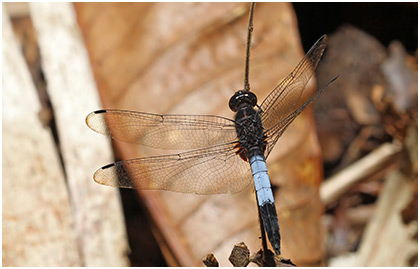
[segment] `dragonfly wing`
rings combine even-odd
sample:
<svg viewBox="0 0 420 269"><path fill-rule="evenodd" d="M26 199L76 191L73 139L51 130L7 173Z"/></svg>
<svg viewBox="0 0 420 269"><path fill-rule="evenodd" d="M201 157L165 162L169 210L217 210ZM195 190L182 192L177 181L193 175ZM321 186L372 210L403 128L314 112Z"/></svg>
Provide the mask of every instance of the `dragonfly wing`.
<svg viewBox="0 0 420 269"><path fill-rule="evenodd" d="M184 193L207 194L236 193L246 188L252 180L249 164L241 159L236 153L235 142L215 146L182 153L161 156L141 158L117 162L103 167L96 172L93 179L100 184L117 187L134 188L145 190L164 190Z"/></svg>
<svg viewBox="0 0 420 269"><path fill-rule="evenodd" d="M227 143L237 140L235 125L233 121L223 117L207 115L164 115L122 110L111 110L99 110L91 113L87 116L86 121L87 125L93 130L97 132L128 143L139 144L153 148L166 149L174 149L176 150L202 148L213 145Z"/></svg>
<svg viewBox="0 0 420 269"><path fill-rule="evenodd" d="M269 130L277 124L304 103L302 95L306 85L313 74L325 49L327 37L324 35L315 43L305 56L288 76L267 96L260 106L262 111L261 116L262 123L265 130Z"/></svg>
<svg viewBox="0 0 420 269"><path fill-rule="evenodd" d="M267 138L267 146L265 154L266 159L267 158L277 141L287 128L299 114L319 96L329 85L335 81L338 77L336 77L333 79L320 89L310 98L303 104L298 108L287 116L285 118L275 125L270 129L265 132L265 134Z"/></svg>

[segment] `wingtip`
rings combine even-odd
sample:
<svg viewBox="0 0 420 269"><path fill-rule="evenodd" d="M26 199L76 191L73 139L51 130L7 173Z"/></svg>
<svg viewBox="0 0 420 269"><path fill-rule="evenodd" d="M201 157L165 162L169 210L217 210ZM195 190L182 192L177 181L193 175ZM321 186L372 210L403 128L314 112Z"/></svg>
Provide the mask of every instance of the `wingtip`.
<svg viewBox="0 0 420 269"><path fill-rule="evenodd" d="M108 112L104 109L100 109L102 110L98 110L91 112L87 115L85 120L88 125L88 121L93 115L98 114L102 114Z"/></svg>
<svg viewBox="0 0 420 269"><path fill-rule="evenodd" d="M92 130L98 133L103 135L110 136L110 130L109 130L105 120L106 114L109 110L102 109L101 110L97 110L90 113L86 116L85 122L88 127Z"/></svg>
<svg viewBox="0 0 420 269"><path fill-rule="evenodd" d="M95 112L91 112L86 116L85 121L86 125L89 127L90 127L89 124L90 119L94 113Z"/></svg>
<svg viewBox="0 0 420 269"><path fill-rule="evenodd" d="M97 183L103 185L108 185L109 187L109 183L107 183L103 176L104 170L110 169L111 168L115 166L115 164L113 163L109 164L108 164L104 166L103 166L96 171L93 176L93 180Z"/></svg>
<svg viewBox="0 0 420 269"><path fill-rule="evenodd" d="M327 41L328 37L326 34L323 34L315 43L322 41Z"/></svg>
<svg viewBox="0 0 420 269"><path fill-rule="evenodd" d="M340 75L337 75L327 83L326 86L328 86L334 82L338 79Z"/></svg>

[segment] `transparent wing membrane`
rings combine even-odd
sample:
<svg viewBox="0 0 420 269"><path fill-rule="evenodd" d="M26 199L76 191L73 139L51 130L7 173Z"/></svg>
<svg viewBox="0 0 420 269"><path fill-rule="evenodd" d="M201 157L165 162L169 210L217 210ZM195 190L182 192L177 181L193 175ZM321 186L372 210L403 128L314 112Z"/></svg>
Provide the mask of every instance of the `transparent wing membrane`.
<svg viewBox="0 0 420 269"><path fill-rule="evenodd" d="M300 113L316 99L329 85L337 79L337 77L335 77L335 78L326 84L323 88L319 89L316 93L297 109L291 113L285 118L278 123L270 129L265 132L265 134L267 138L267 148L265 154L267 158L269 154L278 140L287 128Z"/></svg>
<svg viewBox="0 0 420 269"><path fill-rule="evenodd" d="M176 154L141 158L118 162L103 167L96 172L93 179L98 183L110 186L128 188L135 188L145 190L164 190L184 193L207 194L235 193L243 190L250 184L252 177L249 164L236 155L236 150L234 142L207 148Z"/></svg>
<svg viewBox="0 0 420 269"><path fill-rule="evenodd" d="M261 116L262 123L265 130L269 130L284 119L290 114L301 106L306 101L302 99L302 94L309 80L313 74L326 47L326 43L327 37L324 35L315 43L305 56L294 69L265 99L260 106L262 111Z"/></svg>
<svg viewBox="0 0 420 269"><path fill-rule="evenodd" d="M125 142L142 145L154 148L165 149L193 149L231 142L237 140L236 135L235 125L233 121L229 119L217 116L205 115L163 115L131 111L119 110L99 110L89 114L86 119L87 125L93 130L97 132Z"/></svg>

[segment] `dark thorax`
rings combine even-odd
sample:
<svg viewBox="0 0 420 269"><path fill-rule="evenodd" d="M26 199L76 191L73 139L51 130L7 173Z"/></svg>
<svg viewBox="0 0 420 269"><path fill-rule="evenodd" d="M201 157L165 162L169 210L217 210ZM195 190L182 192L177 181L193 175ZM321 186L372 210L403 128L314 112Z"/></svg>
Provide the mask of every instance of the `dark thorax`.
<svg viewBox="0 0 420 269"><path fill-rule="evenodd" d="M246 91L238 91L230 98L229 105L232 111L236 112L235 120L237 136L238 136L239 142L237 146L238 150L238 153L243 160L247 161L252 156L259 155L263 156L266 146L265 136L259 113L259 111L253 108L256 106L257 100L256 96L252 92Z"/></svg>

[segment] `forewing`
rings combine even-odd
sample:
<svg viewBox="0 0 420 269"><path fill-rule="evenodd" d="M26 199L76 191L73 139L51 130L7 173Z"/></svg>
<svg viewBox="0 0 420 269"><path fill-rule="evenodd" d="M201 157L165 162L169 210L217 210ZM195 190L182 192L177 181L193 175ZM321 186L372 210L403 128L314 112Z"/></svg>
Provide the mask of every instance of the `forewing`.
<svg viewBox="0 0 420 269"><path fill-rule="evenodd" d="M235 143L228 143L208 148L181 153L161 156L141 158L118 162L103 167L94 173L94 180L99 183L110 186L128 188L135 188L145 190L164 190L184 193L207 194L235 193L241 191L247 187L252 180L252 176L249 164L241 159L236 153Z"/></svg>
<svg viewBox="0 0 420 269"><path fill-rule="evenodd" d="M166 149L174 149L176 150L202 148L213 145L227 143L237 140L235 126L233 121L223 117L207 115L164 115L122 110L99 110L89 114L86 119L87 125L93 130L97 132L128 143L139 144L153 148Z"/></svg>
<svg viewBox="0 0 420 269"><path fill-rule="evenodd" d="M260 106L262 111L261 114L262 123L265 130L268 130L277 124L304 103L302 99L302 93L309 80L313 74L326 47L326 35L324 35L315 43L305 56L294 69L265 99Z"/></svg>
<svg viewBox="0 0 420 269"><path fill-rule="evenodd" d="M287 128L300 113L316 99L329 85L335 81L339 77L335 77L323 87L317 91L314 95L298 108L270 129L264 132L267 138L267 147L265 153L265 157L267 158L277 141Z"/></svg>

